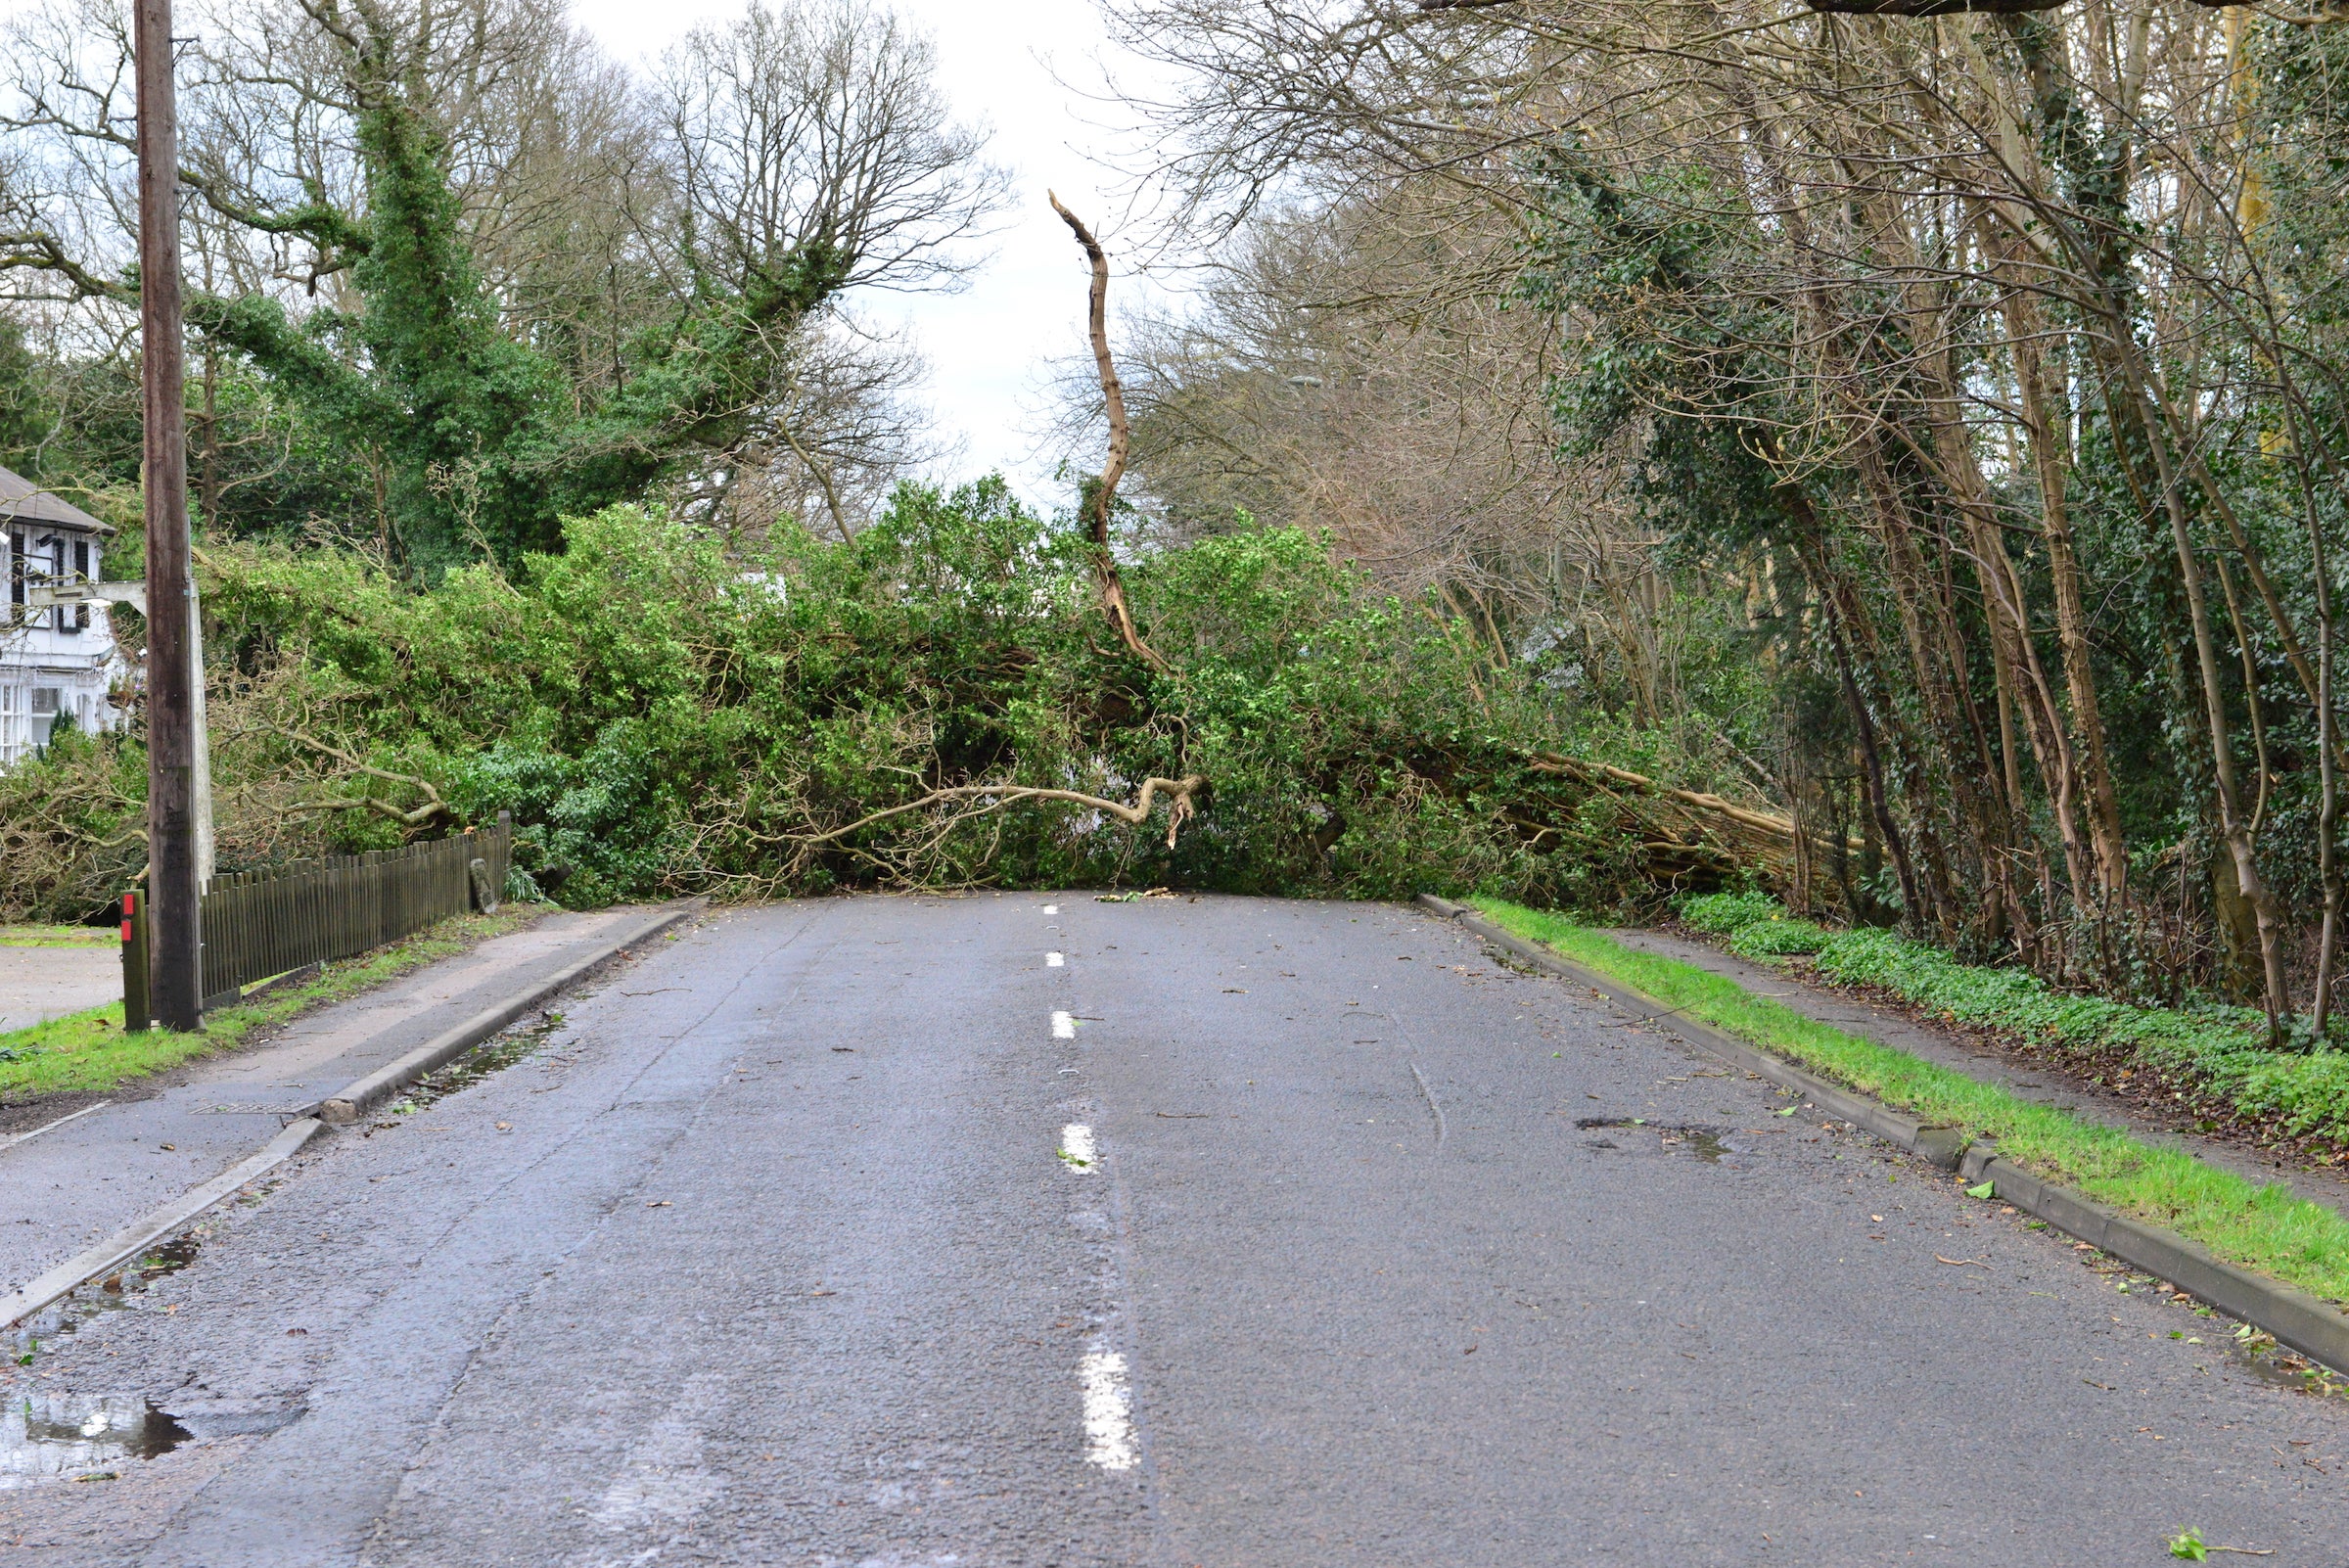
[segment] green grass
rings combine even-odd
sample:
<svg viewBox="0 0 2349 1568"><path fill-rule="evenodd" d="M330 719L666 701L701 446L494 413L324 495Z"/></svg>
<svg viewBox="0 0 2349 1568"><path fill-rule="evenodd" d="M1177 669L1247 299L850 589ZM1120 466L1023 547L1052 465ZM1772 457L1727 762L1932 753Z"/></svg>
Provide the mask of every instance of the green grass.
<svg viewBox="0 0 2349 1568"><path fill-rule="evenodd" d="M462 915L357 958L327 966L317 978L207 1014L203 1034L159 1030L126 1035L120 1001L0 1035L0 1098L15 1100L42 1094L72 1091L104 1091L193 1059L233 1052L256 1030L283 1022L312 1006L339 1000L527 923L544 911L542 906L509 904L493 915Z"/></svg>
<svg viewBox="0 0 2349 1568"><path fill-rule="evenodd" d="M119 945L118 931L113 926L103 927L36 925L0 925L0 947L112 947Z"/></svg>
<svg viewBox="0 0 2349 1568"><path fill-rule="evenodd" d="M1559 915L1482 898L1474 901L1494 922L1692 1017L1932 1123L1998 1139L2000 1155L2043 1176L2067 1182L2102 1203L2184 1233L2229 1261L2262 1271L2329 1300L2349 1300L2349 1220L2326 1206L2294 1198L2281 1184L2256 1186L2240 1176L2057 1109L2021 1100L2006 1090L1816 1021L1688 963L1635 950Z"/></svg>

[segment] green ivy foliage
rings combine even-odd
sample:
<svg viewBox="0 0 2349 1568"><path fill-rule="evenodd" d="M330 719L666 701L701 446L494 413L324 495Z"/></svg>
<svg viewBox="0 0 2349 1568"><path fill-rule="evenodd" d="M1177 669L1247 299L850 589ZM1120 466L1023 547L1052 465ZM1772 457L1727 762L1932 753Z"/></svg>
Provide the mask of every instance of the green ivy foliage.
<svg viewBox="0 0 2349 1568"><path fill-rule="evenodd" d="M2005 1032L2081 1053L2120 1051L2138 1063L2201 1086L2247 1117L2276 1123L2287 1131L2349 1141L2349 1050L2280 1051L2269 1047L2265 1016L2256 1009L2209 1003L2168 1009L2059 991L2023 969L1966 964L1937 947L1886 930L1869 928L1831 932L1791 916L1768 895L1745 893L1684 899L1678 909L1683 924L1729 937L1729 948L1745 956L1815 951L1819 975L1832 982L1880 989L1958 1024Z"/></svg>
<svg viewBox="0 0 2349 1568"><path fill-rule="evenodd" d="M1729 949L1742 957L1762 957L1813 954L1822 950L1834 934L1816 923L1796 918L1774 918L1750 923L1738 931L1728 942Z"/></svg>
<svg viewBox="0 0 2349 1568"><path fill-rule="evenodd" d="M1687 897L1676 901L1676 911L1682 924L1702 932L1719 935L1732 935L1757 922L1784 919L1786 911L1775 899L1764 892L1744 891Z"/></svg>

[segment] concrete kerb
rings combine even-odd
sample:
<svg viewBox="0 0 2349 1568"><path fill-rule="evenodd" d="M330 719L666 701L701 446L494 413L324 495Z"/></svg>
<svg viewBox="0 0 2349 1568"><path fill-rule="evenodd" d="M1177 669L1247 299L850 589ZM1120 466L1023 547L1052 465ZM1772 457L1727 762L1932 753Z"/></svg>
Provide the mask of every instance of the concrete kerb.
<svg viewBox="0 0 2349 1568"><path fill-rule="evenodd" d="M1969 1184L1991 1181L1997 1198L2276 1337L2278 1341L2338 1371L2349 1372L2349 1308L2330 1304L2294 1287L2223 1262L2206 1249L2174 1231L2130 1218L2000 1158L1990 1139L1969 1139L1955 1129L1922 1122L1836 1084L1490 923L1468 907L1423 893L1419 903L1464 926L1489 943L1540 968L1584 985L1652 1021L1667 1022L1701 1049L1803 1094L1831 1115L1961 1176Z"/></svg>
<svg viewBox="0 0 2349 1568"><path fill-rule="evenodd" d="M316 1118L304 1118L287 1126L258 1151L217 1176L144 1217L89 1250L41 1274L13 1295L0 1301L0 1322L12 1326L73 1291L90 1278L112 1270L179 1228L207 1209L293 1156L325 1128Z"/></svg>
<svg viewBox="0 0 2349 1568"><path fill-rule="evenodd" d="M432 1040L319 1102L310 1112L330 1126L353 1124L364 1112L403 1086L452 1061L635 945L658 936L701 912L707 900L690 899L661 911L645 923L604 943L576 962L449 1029Z"/></svg>
<svg viewBox="0 0 2349 1568"><path fill-rule="evenodd" d="M331 1125L349 1123L386 1095L457 1057L632 946L659 936L703 911L707 901L697 898L662 910L554 974L471 1018L299 1115L251 1157L142 1218L91 1249L44 1272L13 1295L0 1299L0 1324L15 1325L174 1232L197 1216L291 1157Z"/></svg>

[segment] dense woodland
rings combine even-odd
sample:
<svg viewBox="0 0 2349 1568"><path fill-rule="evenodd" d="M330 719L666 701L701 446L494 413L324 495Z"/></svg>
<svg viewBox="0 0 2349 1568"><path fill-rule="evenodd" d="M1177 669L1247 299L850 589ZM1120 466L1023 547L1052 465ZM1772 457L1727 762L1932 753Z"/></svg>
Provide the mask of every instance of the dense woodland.
<svg viewBox="0 0 2349 1568"><path fill-rule="evenodd" d="M848 885L1092 881L1374 895L1479 889L1586 910L1652 912L1675 893L1756 881L1810 908L2119 995L2242 999L2304 1043L2331 1032L2343 921L2336 604L2349 529L2349 32L2330 12L2118 0L1995 14L1864 15L1788 3L1106 0L1114 28L1164 88L1123 95L1154 153L1134 168L1203 281L1179 311L1107 315L1126 417L1112 420L1094 362L1067 366L1068 507L1038 518L995 482L926 485L916 356L859 320L861 290L945 287L977 260L1012 188L941 95L927 42L857 0L755 6L638 74L604 59L552 0L263 0L183 19L191 487L199 526L225 857L237 864L429 832L510 808L540 889L576 902L693 889L756 896ZM0 149L0 462L125 523L138 513L127 19L111 0L61 0L14 24ZM130 733L67 739L0 784L0 902L69 915L138 873L144 762ZM1176 807L1131 826L1111 808L1155 777Z"/></svg>

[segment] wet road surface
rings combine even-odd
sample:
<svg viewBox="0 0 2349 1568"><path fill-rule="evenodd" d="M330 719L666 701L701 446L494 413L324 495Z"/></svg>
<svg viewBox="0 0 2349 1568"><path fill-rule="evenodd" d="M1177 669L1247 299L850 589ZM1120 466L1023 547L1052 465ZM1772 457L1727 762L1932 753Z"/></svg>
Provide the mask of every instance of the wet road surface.
<svg viewBox="0 0 2349 1568"><path fill-rule="evenodd" d="M1402 908L1215 899L1104 903L1083 896L837 899L723 913L602 983L515 1064L407 1115L341 1133L211 1222L186 1265L130 1276L7 1374L0 1436L0 1560L239 1567L269 1564L1383 1565L1975 1562L2158 1563L2181 1527L2291 1563L2335 1563L2349 1512L2349 1410L2255 1374L2226 1354L2230 1326L2086 1266L2073 1248L1914 1164L1554 980L1509 974L1450 924Z"/></svg>
<svg viewBox="0 0 2349 1568"><path fill-rule="evenodd" d="M75 1106L69 1097L63 1117L50 1100L18 1107L16 1125L0 1130L0 1296L249 1158L294 1115L528 985L555 974L618 933L639 928L660 914L637 906L552 915L369 991L299 1016L258 1046L222 1057L197 1060Z"/></svg>

